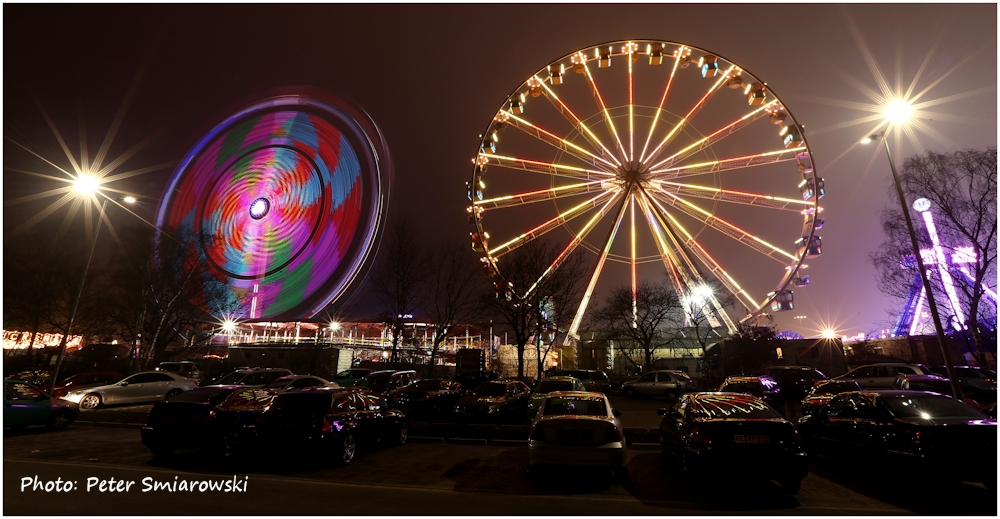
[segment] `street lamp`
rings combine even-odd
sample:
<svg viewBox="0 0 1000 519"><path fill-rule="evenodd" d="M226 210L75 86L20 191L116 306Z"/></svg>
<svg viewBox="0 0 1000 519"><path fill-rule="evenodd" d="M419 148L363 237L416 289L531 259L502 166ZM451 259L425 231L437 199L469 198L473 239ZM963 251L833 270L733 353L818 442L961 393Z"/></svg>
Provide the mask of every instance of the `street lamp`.
<svg viewBox="0 0 1000 519"><path fill-rule="evenodd" d="M909 104L900 100L895 100L888 104L884 113L890 126L880 132L868 136L860 142L865 145L877 139L881 139L886 151L897 193L915 257L918 269L926 295L946 369L953 395L957 399L961 399L963 395L958 383L952 361L946 345L946 340L936 304L920 251L919 244L914 229L899 177L888 144L886 136L892 125L904 123L909 118L911 111Z"/></svg>
<svg viewBox="0 0 1000 519"><path fill-rule="evenodd" d="M69 318L65 333L60 341L56 363L49 389L51 393L57 381L63 359L68 338L71 334L76 314L96 245L105 215L106 207L109 200L106 196L100 207L97 225L85 267ZM97 177L89 174L81 174L74 180L73 187L75 192L87 198L92 198L99 193L100 181ZM136 199L130 196L123 199L127 203L135 203Z"/></svg>

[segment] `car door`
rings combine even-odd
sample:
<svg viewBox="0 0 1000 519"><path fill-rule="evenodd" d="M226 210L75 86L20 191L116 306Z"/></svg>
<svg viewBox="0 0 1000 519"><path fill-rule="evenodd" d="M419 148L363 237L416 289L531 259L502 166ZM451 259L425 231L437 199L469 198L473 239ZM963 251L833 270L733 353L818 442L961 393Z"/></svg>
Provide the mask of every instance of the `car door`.
<svg viewBox="0 0 1000 519"><path fill-rule="evenodd" d="M4 410L3 414L4 426L19 427L42 423L46 420L51 409L51 403L50 398L37 388L27 383L4 381Z"/></svg>
<svg viewBox="0 0 1000 519"><path fill-rule="evenodd" d="M867 398L860 394L854 394L849 397L841 414L845 419L850 418L850 427L843 432L847 448L857 455L865 452L879 434L876 406ZM846 419L843 425L847 427L848 423Z"/></svg>
<svg viewBox="0 0 1000 519"><path fill-rule="evenodd" d="M845 407L849 399L847 395L840 395L833 398L828 404L817 413L815 419L808 424L810 438L819 449L825 452L839 452L844 450L846 445L848 432L852 425L848 416L843 416Z"/></svg>
<svg viewBox="0 0 1000 519"><path fill-rule="evenodd" d="M656 378L657 388L662 395L668 391L676 390L678 386L677 381L669 372L658 372Z"/></svg>
<svg viewBox="0 0 1000 519"><path fill-rule="evenodd" d="M142 399L137 394L144 390L142 386L147 378L145 373L140 373L128 377L102 391L102 402L107 405L116 404L131 403Z"/></svg>
<svg viewBox="0 0 1000 519"><path fill-rule="evenodd" d="M846 375L845 378L849 378L856 381L864 389L870 388L875 383L874 378L876 371L876 366L864 366L856 369Z"/></svg>
<svg viewBox="0 0 1000 519"><path fill-rule="evenodd" d="M657 373L647 373L639 378L633 385L634 390L636 394L645 395L652 395L655 391L656 379Z"/></svg>

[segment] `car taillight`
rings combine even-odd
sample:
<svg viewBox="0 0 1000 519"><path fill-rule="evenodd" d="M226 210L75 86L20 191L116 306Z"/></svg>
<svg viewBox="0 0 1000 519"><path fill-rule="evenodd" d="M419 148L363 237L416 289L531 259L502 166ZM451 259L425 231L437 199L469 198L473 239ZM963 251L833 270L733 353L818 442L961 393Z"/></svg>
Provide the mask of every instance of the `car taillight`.
<svg viewBox="0 0 1000 519"><path fill-rule="evenodd" d="M702 429L700 425L696 425L692 431L692 440L697 443L706 444L711 444L713 441L709 438L706 430Z"/></svg>
<svg viewBox="0 0 1000 519"><path fill-rule="evenodd" d="M329 421L325 416L322 420L322 431L325 432L332 432L333 428L333 423Z"/></svg>
<svg viewBox="0 0 1000 519"><path fill-rule="evenodd" d="M986 383L992 385L995 389L996 385L996 380L994 379L986 378L988 379L984 379Z"/></svg>
<svg viewBox="0 0 1000 519"><path fill-rule="evenodd" d="M792 428L792 430L796 441L800 446L803 442L803 440L800 433L794 425L795 424L789 424Z"/></svg>
<svg viewBox="0 0 1000 519"><path fill-rule="evenodd" d="M529 435L529 439L532 440L542 441L546 441L545 433L544 432L544 428L538 424L533 426Z"/></svg>
<svg viewBox="0 0 1000 519"><path fill-rule="evenodd" d="M617 427L613 425L609 425L606 430L606 434L605 436L604 443L608 443L619 442L624 443L624 439Z"/></svg>

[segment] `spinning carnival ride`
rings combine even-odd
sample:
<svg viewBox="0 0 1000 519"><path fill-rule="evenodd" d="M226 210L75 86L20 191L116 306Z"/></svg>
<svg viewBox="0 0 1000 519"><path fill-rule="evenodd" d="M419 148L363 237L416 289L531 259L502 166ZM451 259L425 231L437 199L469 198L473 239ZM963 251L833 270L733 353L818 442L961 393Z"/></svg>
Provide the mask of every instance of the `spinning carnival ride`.
<svg viewBox="0 0 1000 519"><path fill-rule="evenodd" d="M613 279L631 279L634 304L638 279L663 275L664 268L678 291L715 327L736 328L724 301L735 301L734 313L745 320L765 310L791 310L794 304L791 287L808 285L805 260L821 254L819 199L825 194L823 180L817 176L802 127L775 93L762 81L724 57L688 45L649 40L604 43L566 55L531 75L507 97L483 133L468 189L472 244L498 285L505 283L502 256L548 234L567 245L528 292L539 286L573 254L588 250L597 258L568 333L575 338L602 273Z"/></svg>
<svg viewBox="0 0 1000 519"><path fill-rule="evenodd" d="M194 239L189 250L208 266L207 273L226 285L239 309L232 319L294 319L311 317L331 303L351 294L353 281L364 270L379 240L392 172L388 151L377 128L364 112L345 101L314 90L300 89L280 91L234 114L212 130L185 157L169 182L157 214L157 226L163 229L189 229Z"/></svg>

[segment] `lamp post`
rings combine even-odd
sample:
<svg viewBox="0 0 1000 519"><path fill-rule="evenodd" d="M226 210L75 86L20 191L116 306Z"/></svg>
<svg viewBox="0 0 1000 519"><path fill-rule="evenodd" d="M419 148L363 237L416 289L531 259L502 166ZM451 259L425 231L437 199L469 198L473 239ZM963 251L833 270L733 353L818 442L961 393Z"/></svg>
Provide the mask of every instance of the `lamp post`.
<svg viewBox="0 0 1000 519"><path fill-rule="evenodd" d="M919 246L901 184L890 150L886 136L888 129L866 137L861 143L866 144L876 139L881 139L886 151L894 182L919 272L926 295L946 369L953 396L957 399L962 399L963 395L958 383L952 360L946 345L946 339L932 290L922 258ZM892 119L894 114L900 120L904 120L908 115L894 100L887 109L887 115Z"/></svg>
<svg viewBox="0 0 1000 519"><path fill-rule="evenodd" d="M101 204L97 225L83 274L70 314L66 330L59 344L56 364L49 387L49 392L53 390L58 378L65 352L67 341L71 333L89 269L99 236L105 215L108 197ZM74 190L82 196L91 197L96 194L99 186L99 180L92 176L83 174L78 177L74 183ZM136 199L129 195L123 200L128 203L135 203Z"/></svg>

